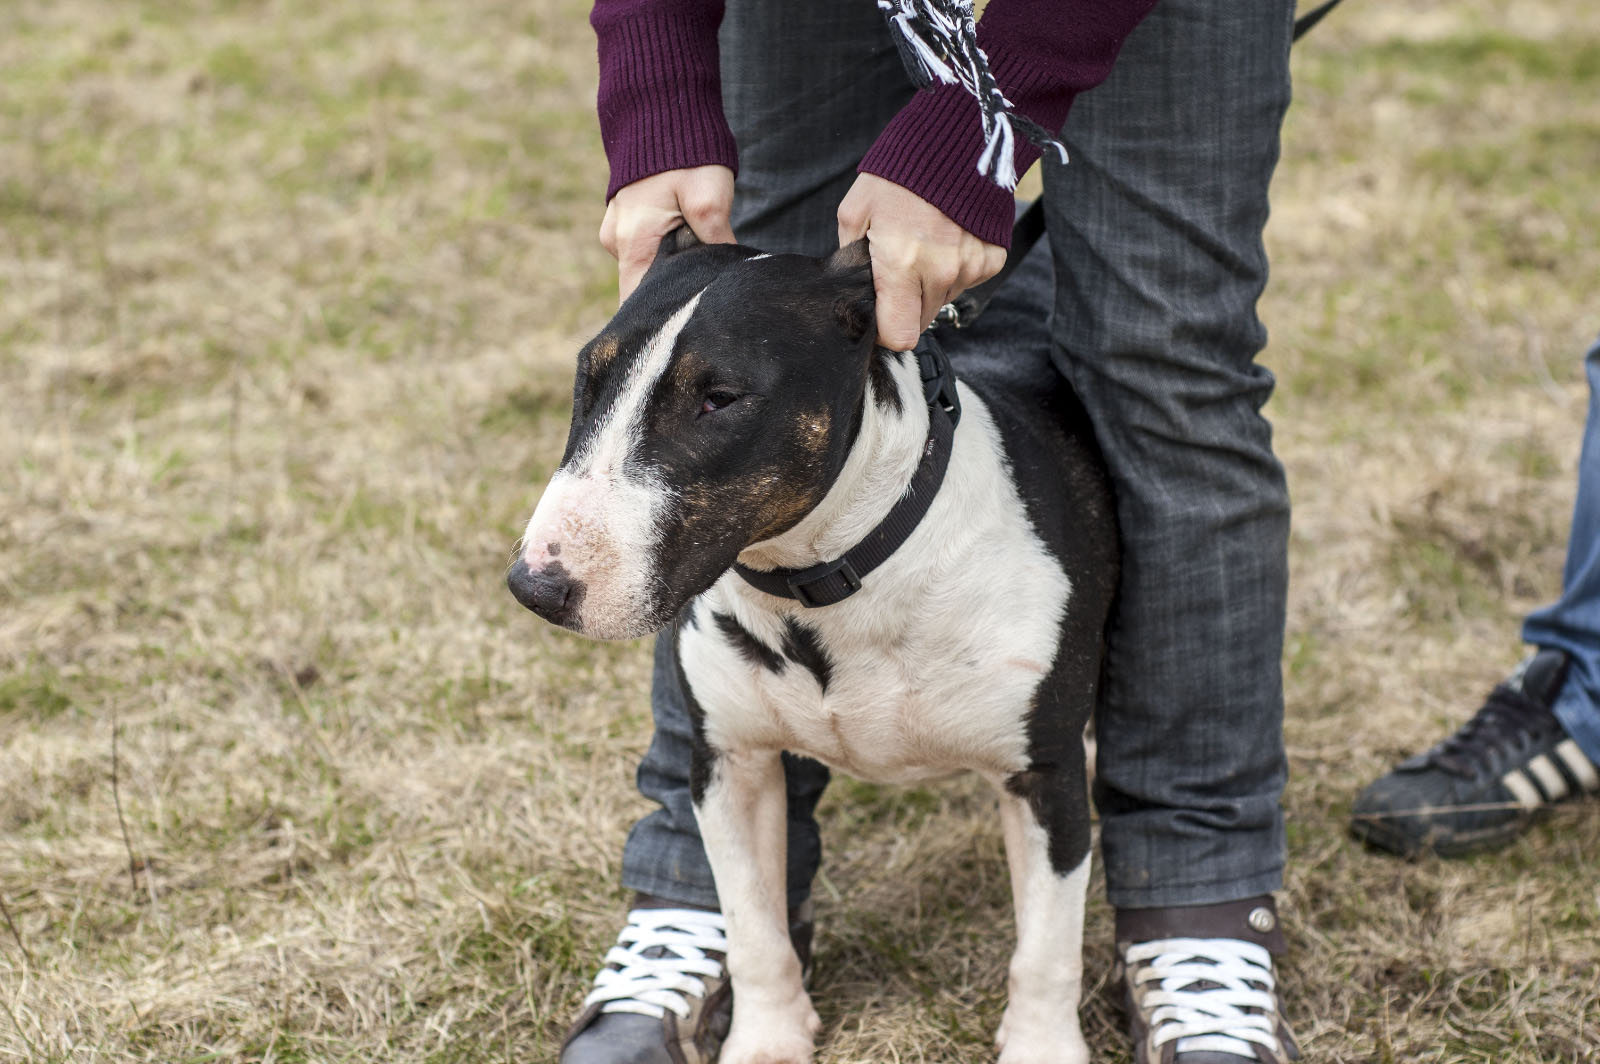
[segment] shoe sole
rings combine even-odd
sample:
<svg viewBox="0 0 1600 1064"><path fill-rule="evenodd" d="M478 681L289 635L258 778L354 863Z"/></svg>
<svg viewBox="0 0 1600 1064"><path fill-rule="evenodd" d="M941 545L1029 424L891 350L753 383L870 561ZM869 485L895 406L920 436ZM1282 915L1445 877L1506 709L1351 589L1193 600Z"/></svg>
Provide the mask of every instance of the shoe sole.
<svg viewBox="0 0 1600 1064"><path fill-rule="evenodd" d="M1503 849L1542 818L1549 805L1504 824L1471 832L1441 832L1436 829L1421 837L1407 834L1378 819L1352 819L1349 831L1356 839L1368 845L1408 859L1415 859L1430 855L1452 858Z"/></svg>

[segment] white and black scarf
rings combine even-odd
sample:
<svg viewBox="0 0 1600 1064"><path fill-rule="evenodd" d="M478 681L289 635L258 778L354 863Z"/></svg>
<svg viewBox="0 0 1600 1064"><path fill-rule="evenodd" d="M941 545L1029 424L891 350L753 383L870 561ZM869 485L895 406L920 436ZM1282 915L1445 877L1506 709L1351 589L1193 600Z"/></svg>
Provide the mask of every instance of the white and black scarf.
<svg viewBox="0 0 1600 1064"><path fill-rule="evenodd" d="M889 22L904 65L913 83L920 89L934 83L959 84L977 99L980 109L985 146L976 166L980 173L1002 189L1014 190L1018 179L1014 163L1014 139L1016 131L1040 149L1055 149L1063 163L1068 159L1065 147L1048 130L1016 111L997 84L989 68L987 57L977 42L972 0L875 0Z"/></svg>

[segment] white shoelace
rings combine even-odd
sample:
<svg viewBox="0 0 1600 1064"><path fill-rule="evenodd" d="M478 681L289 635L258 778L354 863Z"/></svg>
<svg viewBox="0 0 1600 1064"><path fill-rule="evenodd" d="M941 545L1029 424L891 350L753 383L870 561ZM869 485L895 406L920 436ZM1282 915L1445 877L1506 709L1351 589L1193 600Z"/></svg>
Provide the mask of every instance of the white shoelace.
<svg viewBox="0 0 1600 1064"><path fill-rule="evenodd" d="M686 909L632 909L616 945L608 952L584 1005L603 1002L601 1012L628 1012L661 1018L668 1009L684 1020L692 1011L687 997L703 998L707 989L704 977L719 978L723 972L722 962L707 955L707 950L726 954L725 920L720 913Z"/></svg>
<svg viewBox="0 0 1600 1064"><path fill-rule="evenodd" d="M1124 959L1135 982L1134 991L1141 1010L1152 1010L1150 1023L1156 1047L1178 1039L1177 1052L1216 1051L1256 1059L1250 1042L1276 1050L1278 1018L1270 953L1260 945L1235 939L1177 939L1156 940L1130 946Z"/></svg>

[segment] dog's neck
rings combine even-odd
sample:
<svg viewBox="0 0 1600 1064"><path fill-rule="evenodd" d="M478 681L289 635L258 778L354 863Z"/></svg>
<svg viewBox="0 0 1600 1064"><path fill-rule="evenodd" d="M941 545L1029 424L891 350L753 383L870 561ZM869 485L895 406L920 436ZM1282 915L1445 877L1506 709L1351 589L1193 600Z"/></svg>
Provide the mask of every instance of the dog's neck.
<svg viewBox="0 0 1600 1064"><path fill-rule="evenodd" d="M922 385L915 357L908 353L887 361L900 401L899 405L879 402L869 378L858 436L836 480L821 502L792 528L775 537L752 545L739 554L739 562L756 569L805 568L838 557L855 546L883 520L905 491L923 456L929 434L929 409L922 397Z"/></svg>

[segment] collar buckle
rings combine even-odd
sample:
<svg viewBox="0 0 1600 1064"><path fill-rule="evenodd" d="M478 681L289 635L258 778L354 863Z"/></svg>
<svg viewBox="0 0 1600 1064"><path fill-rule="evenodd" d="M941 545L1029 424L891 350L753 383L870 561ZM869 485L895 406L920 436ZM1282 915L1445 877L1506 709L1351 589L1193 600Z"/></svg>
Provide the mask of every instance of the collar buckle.
<svg viewBox="0 0 1600 1064"><path fill-rule="evenodd" d="M792 596L805 608L813 608L834 604L847 598L861 588L862 582L848 556L844 556L785 576L785 581ZM837 574L842 583L823 583Z"/></svg>

